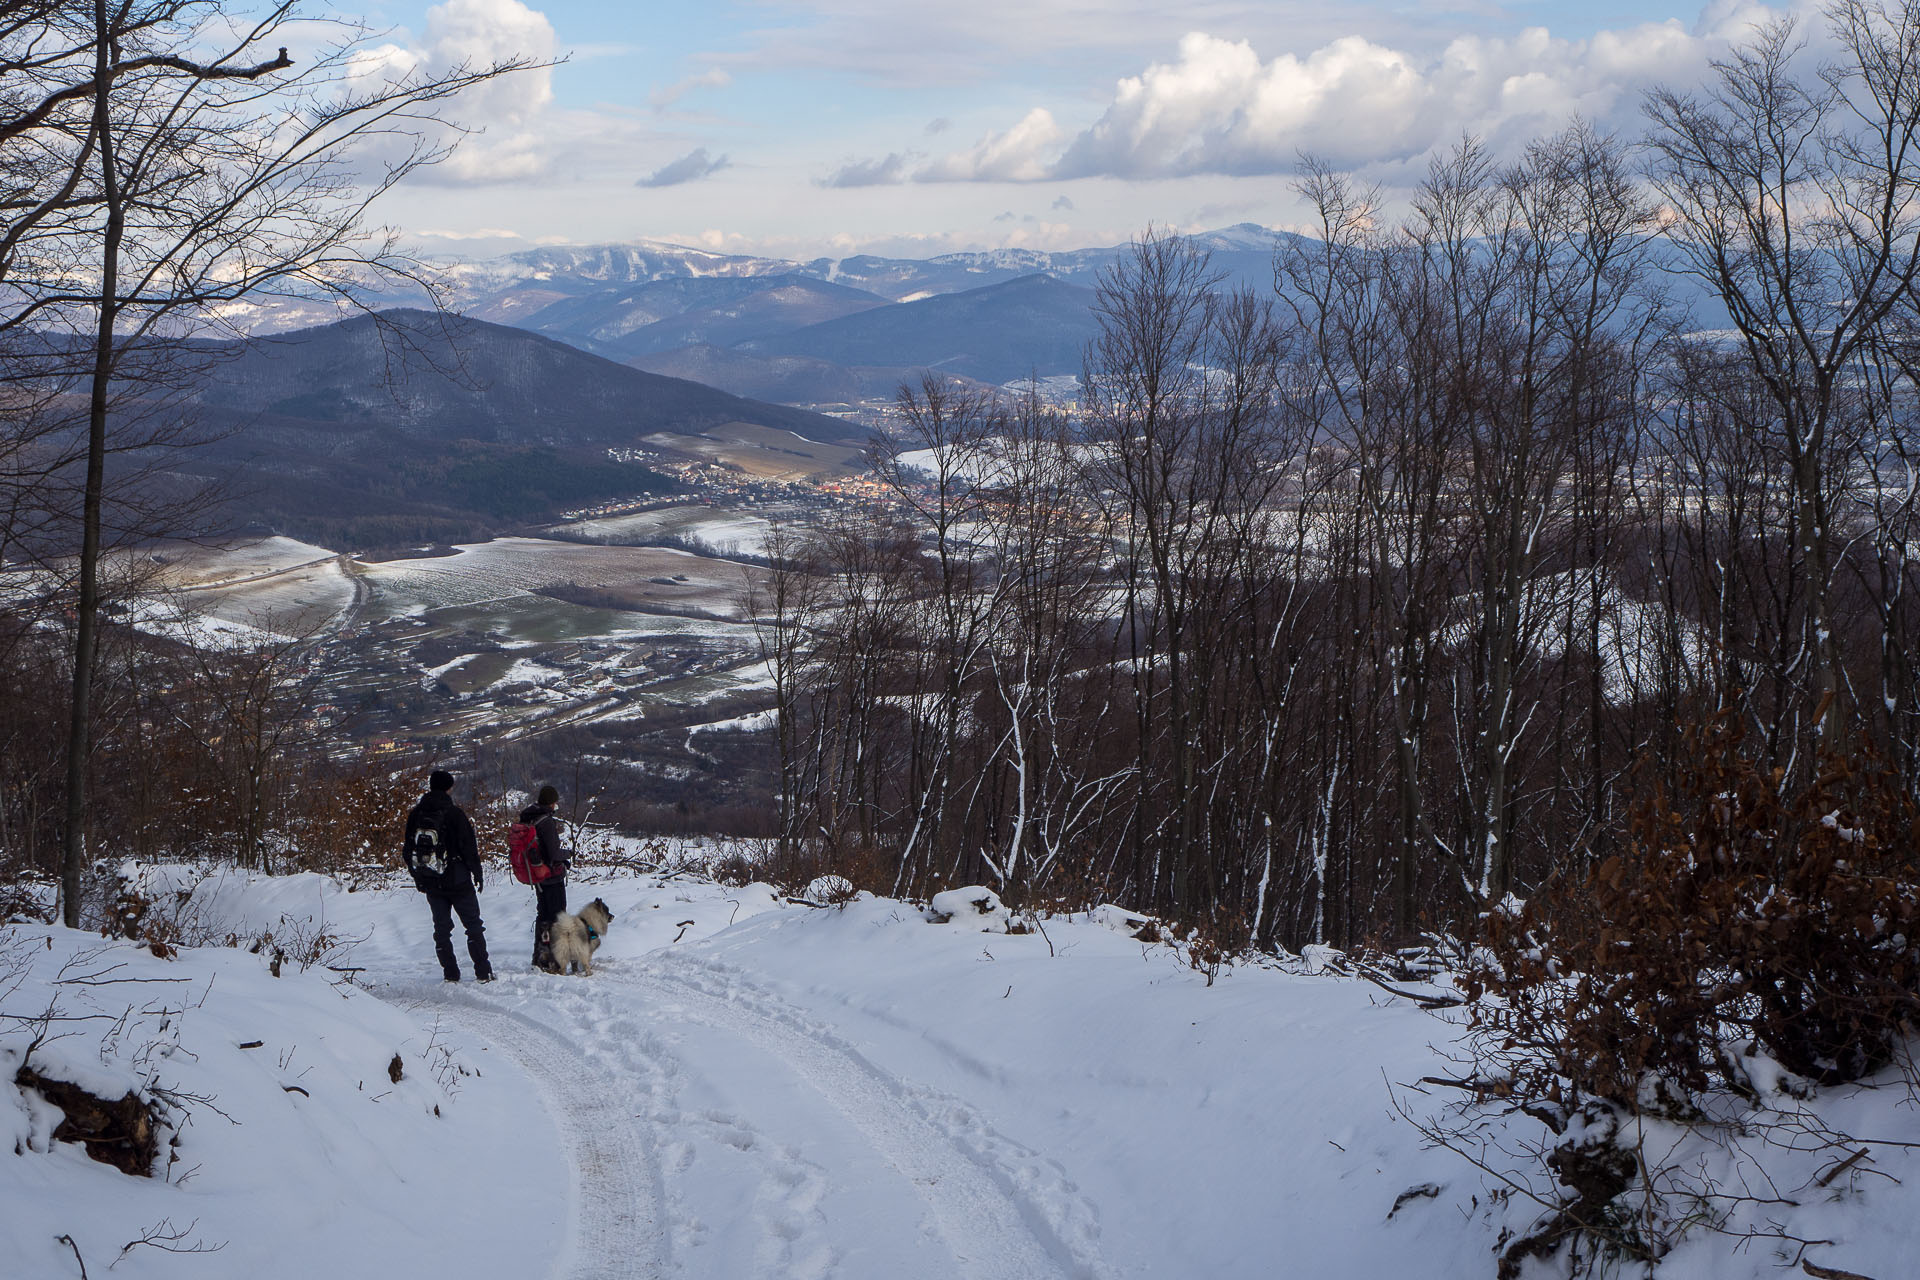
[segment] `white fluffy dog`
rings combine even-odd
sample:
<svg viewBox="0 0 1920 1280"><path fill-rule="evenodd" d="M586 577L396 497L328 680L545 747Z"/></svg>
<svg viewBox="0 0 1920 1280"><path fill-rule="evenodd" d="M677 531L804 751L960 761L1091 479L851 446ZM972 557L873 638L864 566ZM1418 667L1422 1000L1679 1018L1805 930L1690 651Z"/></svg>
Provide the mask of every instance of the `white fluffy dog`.
<svg viewBox="0 0 1920 1280"><path fill-rule="evenodd" d="M613 917L612 913L603 901L597 898L577 913L562 913L551 924L551 945L555 971L561 973L576 971L587 976L592 976L592 956L600 945Z"/></svg>

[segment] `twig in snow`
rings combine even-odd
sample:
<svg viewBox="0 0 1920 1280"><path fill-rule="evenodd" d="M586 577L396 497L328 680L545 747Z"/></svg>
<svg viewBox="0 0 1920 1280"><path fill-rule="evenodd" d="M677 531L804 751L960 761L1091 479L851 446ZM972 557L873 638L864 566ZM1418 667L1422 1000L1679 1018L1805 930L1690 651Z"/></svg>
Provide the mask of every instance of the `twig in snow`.
<svg viewBox="0 0 1920 1280"><path fill-rule="evenodd" d="M1390 984L1366 968L1359 968L1355 971L1361 977L1393 995L1412 1001L1424 1009L1435 1009L1457 1007L1466 1004L1464 997L1449 995L1424 995L1403 990Z"/></svg>
<svg viewBox="0 0 1920 1280"><path fill-rule="evenodd" d="M198 1224L196 1218L185 1228L174 1228L170 1219L162 1219L158 1224L146 1229L141 1238L128 1242L109 1266L110 1271L135 1248L144 1245L166 1252L180 1254L200 1254L218 1252L226 1247L225 1242L210 1245L198 1239L190 1244L181 1244Z"/></svg>
<svg viewBox="0 0 1920 1280"><path fill-rule="evenodd" d="M1037 912L1030 916L1031 921L1035 928L1041 935L1048 945L1050 958L1057 958L1057 954L1051 941Z"/></svg>
<svg viewBox="0 0 1920 1280"><path fill-rule="evenodd" d="M1805 1273L1820 1280L1870 1280L1870 1278L1855 1272L1821 1266L1809 1260L1802 1260L1802 1268Z"/></svg>
<svg viewBox="0 0 1920 1280"><path fill-rule="evenodd" d="M1410 1187L1401 1193L1396 1199L1387 1216L1390 1221L1406 1204L1419 1199L1437 1198L1444 1188L1439 1184L1429 1182Z"/></svg>
<svg viewBox="0 0 1920 1280"><path fill-rule="evenodd" d="M1826 1188L1843 1173L1860 1161L1868 1156L1869 1147L1863 1147L1835 1165L1820 1176L1816 1181L1817 1187Z"/></svg>
<svg viewBox="0 0 1920 1280"><path fill-rule="evenodd" d="M73 1252L79 1267L82 1280L88 1280L88 1273L84 1261L76 1244L70 1235L64 1234L56 1237L57 1242L66 1243Z"/></svg>
<svg viewBox="0 0 1920 1280"><path fill-rule="evenodd" d="M1470 1080L1433 1076L1422 1076L1417 1083L1424 1084L1430 1084L1458 1089L1478 1094L1483 1091L1483 1086Z"/></svg>

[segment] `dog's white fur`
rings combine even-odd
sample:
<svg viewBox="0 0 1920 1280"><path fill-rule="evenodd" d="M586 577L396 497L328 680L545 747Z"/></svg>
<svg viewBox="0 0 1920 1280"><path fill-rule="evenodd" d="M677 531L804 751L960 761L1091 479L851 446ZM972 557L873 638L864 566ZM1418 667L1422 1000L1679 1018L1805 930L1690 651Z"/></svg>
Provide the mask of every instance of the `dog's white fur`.
<svg viewBox="0 0 1920 1280"><path fill-rule="evenodd" d="M576 970L587 977L592 975L592 956L599 946L613 917L603 900L597 898L577 913L561 913L551 924L551 943L553 962L557 972L564 973Z"/></svg>

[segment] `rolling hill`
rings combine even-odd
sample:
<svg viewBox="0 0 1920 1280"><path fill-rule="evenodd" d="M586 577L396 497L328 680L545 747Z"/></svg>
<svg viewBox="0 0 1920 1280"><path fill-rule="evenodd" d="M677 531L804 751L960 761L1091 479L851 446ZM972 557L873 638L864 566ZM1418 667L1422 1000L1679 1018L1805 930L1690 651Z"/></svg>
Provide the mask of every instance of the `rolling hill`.
<svg viewBox="0 0 1920 1280"><path fill-rule="evenodd" d="M734 396L695 383L636 370L520 329L405 310L337 323L244 344L210 344L211 370L190 396L203 431L215 441L176 466L183 475L214 481L231 494L236 525L282 532L337 549L377 548L472 538L549 518L558 511L675 488L645 462L703 456L649 442L647 437L698 439L709 431L788 433L843 449L863 443L865 431L833 418ZM609 450L633 450L636 461L615 460Z"/></svg>
<svg viewBox="0 0 1920 1280"><path fill-rule="evenodd" d="M1084 348L1097 329L1091 310L1096 293L1037 273L987 287L876 308L773 337L741 344L744 350L755 355L807 357L839 365L902 369L931 368L993 383L1013 382L1032 373L1047 375L1078 372Z"/></svg>
<svg viewBox="0 0 1920 1280"><path fill-rule="evenodd" d="M647 373L517 328L418 311L395 311L236 345L193 397L201 407L237 418L294 419L339 433L372 426L399 440L423 442L467 439L498 443L628 447L647 433L736 421L780 428L817 440L862 439L865 433L834 418L730 395L686 380Z"/></svg>
<svg viewBox="0 0 1920 1280"><path fill-rule="evenodd" d="M727 348L886 305L887 300L874 294L797 275L767 277L679 279L604 290L554 303L516 324L569 342L590 339L581 345L621 360L702 344Z"/></svg>

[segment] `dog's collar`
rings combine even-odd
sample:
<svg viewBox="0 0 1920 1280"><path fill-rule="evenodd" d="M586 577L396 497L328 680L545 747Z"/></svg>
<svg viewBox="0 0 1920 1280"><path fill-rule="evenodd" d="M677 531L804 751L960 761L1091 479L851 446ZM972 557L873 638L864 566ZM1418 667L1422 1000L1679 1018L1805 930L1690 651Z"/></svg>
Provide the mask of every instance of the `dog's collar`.
<svg viewBox="0 0 1920 1280"><path fill-rule="evenodd" d="M597 941L599 937L598 933L591 925L586 926L589 939Z"/></svg>

